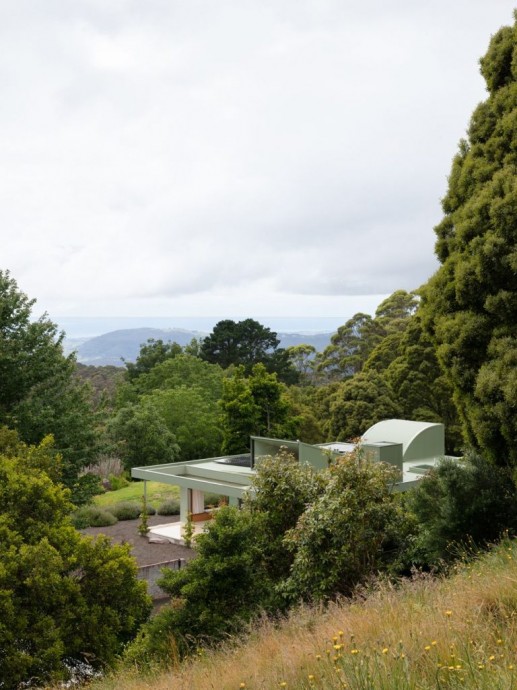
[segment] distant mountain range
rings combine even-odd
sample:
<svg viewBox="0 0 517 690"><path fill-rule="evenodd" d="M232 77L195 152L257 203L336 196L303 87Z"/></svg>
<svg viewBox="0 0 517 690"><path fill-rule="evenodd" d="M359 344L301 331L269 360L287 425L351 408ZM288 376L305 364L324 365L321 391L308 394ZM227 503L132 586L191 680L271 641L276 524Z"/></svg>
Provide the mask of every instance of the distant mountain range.
<svg viewBox="0 0 517 690"><path fill-rule="evenodd" d="M76 352L78 362L88 365L103 366L107 365L118 366L123 366L125 361L134 362L139 354L140 346L150 338L177 343L183 346L187 344L194 338L198 339L206 337L209 333L179 329L135 328L129 329L116 330L91 338L75 338L65 339L64 344L65 353ZM320 352L329 344L332 333L277 333L281 347L285 348L289 346L305 343L313 345Z"/></svg>

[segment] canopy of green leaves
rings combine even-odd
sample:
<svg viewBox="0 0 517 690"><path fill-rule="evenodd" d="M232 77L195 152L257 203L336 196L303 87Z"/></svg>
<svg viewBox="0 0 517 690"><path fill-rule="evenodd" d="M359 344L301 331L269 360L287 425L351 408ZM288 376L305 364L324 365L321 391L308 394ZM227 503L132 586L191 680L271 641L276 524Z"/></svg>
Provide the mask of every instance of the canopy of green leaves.
<svg viewBox="0 0 517 690"><path fill-rule="evenodd" d="M134 636L138 627L149 613L150 603L144 584L136 580L136 565L127 547L115 546L106 538L84 538L71 526L68 516L72 508L68 491L52 481L48 473L57 475L59 459L53 451L51 441L47 439L38 447L27 447L5 430L0 430L0 674L3 689L12 690L31 678L32 682L67 677L62 661L66 658L81 659L85 656L96 665L112 662L124 644Z"/></svg>
<svg viewBox="0 0 517 690"><path fill-rule="evenodd" d="M223 395L221 401L223 416L223 452L230 453L245 452L249 447L249 436L254 435L278 438L292 438L296 431L297 420L290 415L289 403L284 393L284 388L274 373L269 373L264 365L259 363L253 367L250 375L246 376L244 367L237 367L232 376L225 379L223 383Z"/></svg>
<svg viewBox="0 0 517 690"><path fill-rule="evenodd" d="M72 487L81 469L90 463L96 453L95 422L90 397L85 387L75 377L75 362L73 356L64 357L62 345L63 336L45 314L36 320L32 314L35 302L20 291L17 284L8 271L0 271L0 422L18 430L22 438L28 443L37 444L48 434L53 434L56 446L63 456L62 479Z"/></svg>
<svg viewBox="0 0 517 690"><path fill-rule="evenodd" d="M468 141L462 140L452 166L447 193L443 201L444 218L435 230L437 235L436 252L442 265L425 287L423 294L424 308L422 312L425 324L437 347L438 358L452 386L466 441L482 450L496 463L517 463L517 384L516 372L517 352L517 137L517 25L500 30L492 39L488 51L480 63L490 96L473 113L468 132Z"/></svg>

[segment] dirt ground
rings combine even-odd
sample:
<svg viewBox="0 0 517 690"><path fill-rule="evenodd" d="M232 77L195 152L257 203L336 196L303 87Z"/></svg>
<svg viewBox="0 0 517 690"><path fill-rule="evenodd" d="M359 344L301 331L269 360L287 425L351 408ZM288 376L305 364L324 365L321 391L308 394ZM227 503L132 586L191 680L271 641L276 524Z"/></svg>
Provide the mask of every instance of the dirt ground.
<svg viewBox="0 0 517 690"><path fill-rule="evenodd" d="M89 528L80 531L84 534L93 536L104 534L112 539L114 543L123 543L130 544L132 552L139 566L150 565L179 558L190 559L195 555L194 551L186 547L170 543L149 543L147 537L141 537L138 531L139 519L134 520L120 521L114 526ZM180 518L176 516L161 516L149 516L149 526L167 523L177 522Z"/></svg>

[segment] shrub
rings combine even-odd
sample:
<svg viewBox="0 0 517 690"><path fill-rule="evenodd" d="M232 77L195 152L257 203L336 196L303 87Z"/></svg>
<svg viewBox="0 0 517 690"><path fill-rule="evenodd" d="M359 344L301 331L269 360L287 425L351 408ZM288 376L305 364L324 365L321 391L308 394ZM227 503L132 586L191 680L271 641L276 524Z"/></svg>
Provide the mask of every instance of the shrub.
<svg viewBox="0 0 517 690"><path fill-rule="evenodd" d="M95 506L84 506L77 510L71 517L73 525L78 529L84 529L90 527L101 527L110 526L116 524L118 521L117 517L111 513Z"/></svg>
<svg viewBox="0 0 517 690"><path fill-rule="evenodd" d="M503 532L517 530L517 492L510 468L500 467L471 452L462 463L445 459L423 480L420 485L408 498L408 503L420 524L420 532L415 545L416 562L420 559L419 565L435 565L441 560L449 560L458 554L458 544L481 547L498 539Z"/></svg>
<svg viewBox="0 0 517 690"><path fill-rule="evenodd" d="M88 505L92 500L95 495L105 493L100 479L98 476L87 473L80 476L74 483L71 488L72 492L71 500L77 507Z"/></svg>
<svg viewBox="0 0 517 690"><path fill-rule="evenodd" d="M178 515L180 512L180 508L179 501L174 499L167 500L158 507L157 512L158 515Z"/></svg>
<svg viewBox="0 0 517 690"><path fill-rule="evenodd" d="M108 480L112 491L116 491L120 489L124 488L130 485L130 482L123 476L117 476L111 473Z"/></svg>
<svg viewBox="0 0 517 690"><path fill-rule="evenodd" d="M398 500L389 488L397 476L394 468L383 463L376 463L366 460L360 449L335 460L328 471L328 482L323 493L307 506L294 528L287 532L284 543L293 553L293 561L289 576L278 588L290 601L327 599L340 594L349 596L356 586L386 567L387 563L398 555L401 545L401 536L406 534L405 517Z"/></svg>
<svg viewBox="0 0 517 690"><path fill-rule="evenodd" d="M186 567L176 571L163 569L163 577L158 583L172 598L171 606L163 609L141 630L136 640L125 650L126 663L141 665L151 660L173 664L175 653L182 655L202 644L224 638L229 634L238 631L255 616L269 596L272 588L261 567L261 554L255 543L257 525L254 516L246 511L240 511L233 507L222 507L216 514L205 532L196 538L197 557L189 562Z"/></svg>
<svg viewBox="0 0 517 690"><path fill-rule="evenodd" d="M269 575L276 581L288 576L294 556L286 549L283 539L287 531L294 528L307 506L313 502L323 491L327 480L325 473L317 472L309 466L301 464L283 447L275 457L264 457L258 466L253 482L254 490L245 497L244 504L251 512L261 518L261 526L256 535Z"/></svg>
<svg viewBox="0 0 517 690"><path fill-rule="evenodd" d="M140 516L141 511L141 507L138 503L134 502L122 502L106 507L106 510L113 515L119 520L122 521L136 519Z"/></svg>

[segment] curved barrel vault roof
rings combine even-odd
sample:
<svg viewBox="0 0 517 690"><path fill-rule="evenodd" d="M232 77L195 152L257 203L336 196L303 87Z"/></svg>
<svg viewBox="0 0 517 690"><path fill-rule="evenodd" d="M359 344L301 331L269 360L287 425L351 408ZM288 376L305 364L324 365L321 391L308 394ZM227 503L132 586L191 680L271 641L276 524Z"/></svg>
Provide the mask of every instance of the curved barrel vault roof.
<svg viewBox="0 0 517 690"><path fill-rule="evenodd" d="M433 423L395 419L390 419L379 422L368 429L361 438L364 443L381 443L385 442L403 444L403 461L418 460L441 457L445 454L444 425L439 423Z"/></svg>

